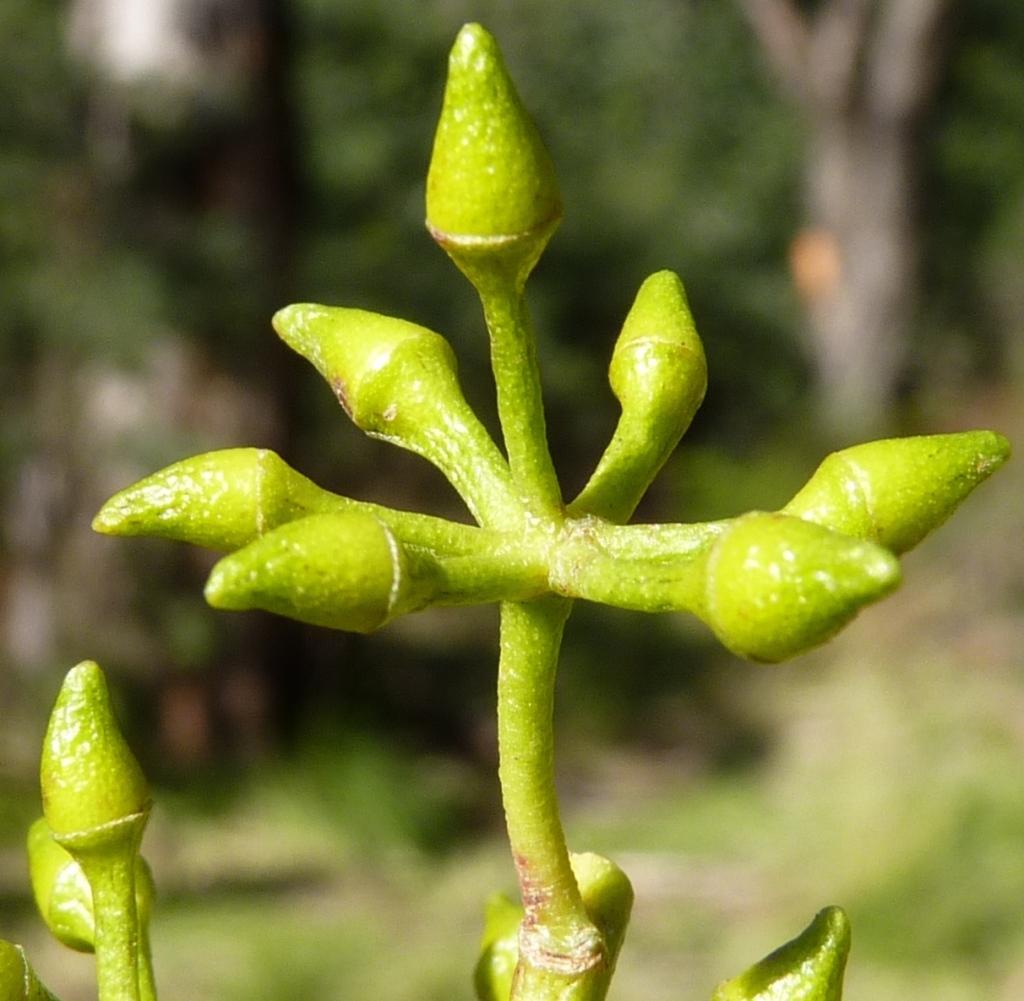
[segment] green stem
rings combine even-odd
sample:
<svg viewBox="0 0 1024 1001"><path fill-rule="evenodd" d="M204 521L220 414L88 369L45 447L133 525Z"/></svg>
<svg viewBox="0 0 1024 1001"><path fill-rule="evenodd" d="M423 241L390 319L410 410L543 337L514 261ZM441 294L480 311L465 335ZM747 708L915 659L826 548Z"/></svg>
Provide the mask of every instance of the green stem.
<svg viewBox="0 0 1024 1001"><path fill-rule="evenodd" d="M521 283L505 272L478 286L491 341L491 359L496 384L498 412L511 471L524 503L538 516L561 521L564 516L561 492L548 447L540 377L536 354L535 338Z"/></svg>
<svg viewBox="0 0 1024 1001"><path fill-rule="evenodd" d="M81 865L92 890L94 907L96 971L99 1001L154 1001L151 993L144 994L140 988L140 972L147 961L141 952L140 932L136 902L135 875L135 860L142 834L142 825L135 825L129 844L122 838L113 839L106 844L79 848L65 838L60 840ZM126 824L121 834L129 833Z"/></svg>
<svg viewBox="0 0 1024 1001"><path fill-rule="evenodd" d="M498 689L499 771L509 836L526 914L520 937L520 962L538 971L564 978L577 976L605 962L603 939L587 914L570 862L556 797L553 749L553 708L555 675L563 628L572 603L551 595L532 602L503 604Z"/></svg>

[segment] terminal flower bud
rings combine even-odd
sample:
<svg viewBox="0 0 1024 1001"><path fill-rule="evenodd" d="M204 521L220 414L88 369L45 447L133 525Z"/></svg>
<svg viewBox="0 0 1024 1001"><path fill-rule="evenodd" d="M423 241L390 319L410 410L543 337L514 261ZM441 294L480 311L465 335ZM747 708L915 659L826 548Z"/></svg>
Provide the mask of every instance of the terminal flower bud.
<svg viewBox="0 0 1024 1001"><path fill-rule="evenodd" d="M55 704L45 737L40 771L44 813L51 829L57 836L85 834L95 829L147 813L150 805L149 787L141 769L118 728L103 672L94 662L86 661L73 668L66 677Z"/></svg>
<svg viewBox="0 0 1024 1001"><path fill-rule="evenodd" d="M627 520L653 479L679 441L703 400L707 383L707 367L703 348L690 313L682 284L674 272L664 271L652 275L642 284L614 348L609 374L611 387L622 408L619 424L596 470L573 507L618 522Z"/></svg>
<svg viewBox="0 0 1024 1001"><path fill-rule="evenodd" d="M834 635L864 606L890 593L900 582L899 560L888 550L868 541L858 540L795 517L776 514L754 513L740 517L716 541L708 555L705 608L699 612L726 647L743 657L764 662L776 662L803 653Z"/></svg>
<svg viewBox="0 0 1024 1001"><path fill-rule="evenodd" d="M360 633L369 633L400 614L423 607L430 595L418 562L409 555L385 524L369 515L349 512L315 515L286 524L217 562L210 575L205 592L208 602L216 608L237 610L258 608L311 624Z"/></svg>
<svg viewBox="0 0 1024 1001"><path fill-rule="evenodd" d="M519 97L494 38L477 23L464 25L451 51L447 82L428 175L426 195L427 225L432 235L464 271L471 259L511 253L517 260L518 279L525 280L561 218L562 204L554 167L536 128Z"/></svg>
<svg viewBox="0 0 1024 1001"><path fill-rule="evenodd" d="M441 469L477 515L486 497L515 495L506 463L464 398L458 382L456 359L446 339L426 328L400 319L355 309L304 304L285 307L274 316L274 327L282 338L320 371L355 424L367 433L420 454Z"/></svg>
<svg viewBox="0 0 1024 1001"><path fill-rule="evenodd" d="M799 517L861 539L873 541L899 554L913 548L930 532L946 521L967 496L1005 462L1011 452L1008 440L991 430L881 440L862 444L829 455L798 494L783 509L783 513Z"/></svg>
<svg viewBox="0 0 1024 1001"><path fill-rule="evenodd" d="M176 462L116 494L105 504L92 522L95 530L112 535L151 535L183 541L215 550L234 551L280 525L310 513L335 509L347 501L324 490L289 466L272 450L253 448L234 448L202 454Z"/></svg>
<svg viewBox="0 0 1024 1001"><path fill-rule="evenodd" d="M738 977L720 984L714 994L712 1001L779 1001L786 999L805 1001L841 1001L845 968L850 946L850 925L845 913L839 907L829 907L822 910L799 936L770 954Z"/></svg>

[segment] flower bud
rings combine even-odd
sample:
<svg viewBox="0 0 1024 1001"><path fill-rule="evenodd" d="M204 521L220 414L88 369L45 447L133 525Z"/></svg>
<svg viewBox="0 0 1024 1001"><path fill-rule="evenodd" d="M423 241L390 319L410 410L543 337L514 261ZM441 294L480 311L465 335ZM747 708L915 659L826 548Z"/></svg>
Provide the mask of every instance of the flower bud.
<svg viewBox="0 0 1024 1001"><path fill-rule="evenodd" d="M536 262L561 217L562 205L554 167L533 122L523 106L494 38L477 23L462 27L450 55L448 77L427 180L427 225L433 236L465 271L460 255L487 255L512 249L522 253L522 280Z"/></svg>
<svg viewBox="0 0 1024 1001"><path fill-rule="evenodd" d="M708 556L705 608L700 612L725 646L739 655L758 661L778 662L806 651L835 635L864 606L890 593L900 582L899 562L891 552L873 543L855 539L797 518L776 514L754 513L740 517L717 539Z"/></svg>
<svg viewBox="0 0 1024 1001"><path fill-rule="evenodd" d="M66 677L55 704L45 737L40 771L44 813L51 829L56 835L76 835L148 812L150 803L149 787L141 769L118 728L103 672L94 662L86 661L73 668Z"/></svg>
<svg viewBox="0 0 1024 1001"><path fill-rule="evenodd" d="M297 620L331 628L364 633L371 632L398 615L420 608L429 600L429 587L420 562L411 558L386 525L369 515L351 512L311 516L286 524L217 562L210 575L204 595L213 607L235 610L259 608Z"/></svg>
<svg viewBox="0 0 1024 1001"><path fill-rule="evenodd" d="M509 1001L513 977L518 960L518 944L519 930L524 914L522 906L503 894L497 894L488 901L485 914L485 925L480 948L480 955L474 970L474 987L478 1001Z"/></svg>
<svg viewBox="0 0 1024 1001"><path fill-rule="evenodd" d="M95 943L95 920L91 887L80 865L68 851L54 840L52 832L45 818L40 818L30 828L27 843L32 888L38 910L52 933L62 944L77 951L93 952ZM140 925L146 926L150 919L155 892L151 871L142 856L135 856L136 909Z"/></svg>
<svg viewBox="0 0 1024 1001"><path fill-rule="evenodd" d="M103 533L122 536L145 535L158 536L223 551L234 551L282 524L316 511L330 510L346 504L345 499L329 493L300 474L269 449L237 448L206 453L179 461L130 486L107 501L93 521L93 528Z"/></svg>
<svg viewBox="0 0 1024 1001"><path fill-rule="evenodd" d="M841 1001L844 973L850 946L850 925L845 913L839 907L829 907L822 910L800 936L776 950L739 976L719 985L711 1001L777 1001L784 998L802 1001Z"/></svg>
<svg viewBox="0 0 1024 1001"><path fill-rule="evenodd" d="M707 368L703 348L690 313L682 284L676 274L665 270L649 277L640 288L614 348L609 374L611 387L623 410L616 431L593 476L572 507L618 522L626 521L654 478L686 430L703 399L707 383Z"/></svg>
<svg viewBox="0 0 1024 1001"><path fill-rule="evenodd" d="M280 336L320 371L355 424L369 434L417 452L440 468L478 516L486 497L516 497L505 460L465 400L457 379L455 357L446 339L428 329L403 320L355 309L304 304L285 307L272 320Z"/></svg>
<svg viewBox="0 0 1024 1001"><path fill-rule="evenodd" d="M782 509L785 514L796 516L851 536L876 542L898 554L915 547L927 534L945 522L973 490L1005 462L1010 453L1009 443L1003 436L986 430L960 433L881 440L858 445L829 455L798 494Z"/></svg>
<svg viewBox="0 0 1024 1001"><path fill-rule="evenodd" d="M594 853L571 853L570 858L571 867L576 878L587 914L602 934L607 956L607 976L610 981L629 921L634 898L633 888L627 876L614 862Z"/></svg>
<svg viewBox="0 0 1024 1001"><path fill-rule="evenodd" d="M55 997L42 984L27 959L22 948L0 939L0 1001L56 1001Z"/></svg>

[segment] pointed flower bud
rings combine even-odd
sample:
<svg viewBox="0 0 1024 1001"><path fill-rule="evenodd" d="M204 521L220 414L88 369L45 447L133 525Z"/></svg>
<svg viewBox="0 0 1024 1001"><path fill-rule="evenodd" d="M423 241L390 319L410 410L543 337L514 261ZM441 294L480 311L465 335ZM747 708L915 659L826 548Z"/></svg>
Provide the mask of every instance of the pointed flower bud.
<svg viewBox="0 0 1024 1001"><path fill-rule="evenodd" d="M406 321L356 309L303 304L286 307L274 316L274 327L287 344L313 364L327 380L354 423L368 434L394 443L422 455L439 467L477 515L490 498L515 496L505 461L465 400L457 379L455 357L446 339L428 329Z"/></svg>
<svg viewBox="0 0 1024 1001"><path fill-rule="evenodd" d="M719 985L711 1001L779 1001L783 999L798 999L802 1001L841 1001L844 973L850 946L850 926L845 914L839 907L829 907L822 910L800 936L776 950L739 976Z"/></svg>
<svg viewBox="0 0 1024 1001"><path fill-rule="evenodd" d="M799 493L783 508L783 512L855 537L873 541L899 554L913 548L930 532L946 521L967 496L1005 462L1010 453L1010 444L1003 436L987 430L960 433L891 439L866 443L829 455Z"/></svg>
<svg viewBox="0 0 1024 1001"><path fill-rule="evenodd" d="M86 661L73 668L66 677L55 704L45 738L40 770L44 812L51 829L58 835L85 834L93 829L145 813L150 805L149 787L141 769L118 728L103 672L94 662Z"/></svg>
<svg viewBox="0 0 1024 1001"><path fill-rule="evenodd" d="M540 137L515 88L494 38L478 24L464 25L450 54L448 77L428 175L426 198L428 229L464 271L465 258L485 257L510 251L520 256L521 278L525 280L561 218L562 205L554 167Z"/></svg>
<svg viewBox="0 0 1024 1001"><path fill-rule="evenodd" d="M894 554L873 543L854 539L798 518L775 514L754 513L740 517L717 540L708 555L706 605L700 613L726 647L743 657L764 662L776 662L803 653L834 635L864 606L890 593L900 583L900 566Z"/></svg>
<svg viewBox="0 0 1024 1001"><path fill-rule="evenodd" d="M296 471L269 449L237 448L206 453L179 461L119 492L105 504L92 522L95 530L112 535L149 535L173 539L221 551L234 551L282 524L314 512L334 509L345 504L345 500L324 490Z"/></svg>
<svg viewBox="0 0 1024 1001"><path fill-rule="evenodd" d="M609 372L611 387L623 410L616 431L596 470L573 507L620 523L626 520L686 430L703 399L707 383L707 367L703 348L690 313L682 283L674 273L665 270L649 277L641 286L614 348Z"/></svg>
<svg viewBox="0 0 1024 1001"><path fill-rule="evenodd" d="M208 602L216 608L237 610L258 608L311 624L360 633L369 633L400 614L420 608L428 601L430 589L419 562L410 556L384 523L360 512L315 515L284 525L219 561L212 570L205 591Z"/></svg>

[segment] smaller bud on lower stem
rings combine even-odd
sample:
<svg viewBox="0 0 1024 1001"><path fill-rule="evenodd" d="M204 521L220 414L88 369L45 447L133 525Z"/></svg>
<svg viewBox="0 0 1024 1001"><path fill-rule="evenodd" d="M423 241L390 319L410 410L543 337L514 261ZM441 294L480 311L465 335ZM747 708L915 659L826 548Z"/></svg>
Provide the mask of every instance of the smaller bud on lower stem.
<svg viewBox="0 0 1024 1001"><path fill-rule="evenodd" d="M22 948L0 939L0 1001L58 1001L40 981L28 961Z"/></svg>
<svg viewBox="0 0 1024 1001"><path fill-rule="evenodd" d="M781 1001L786 998L802 1001L841 1001L845 968L850 946L850 925L845 913L839 907L829 907L822 910L800 936L776 950L739 976L718 986L711 1001Z"/></svg>

